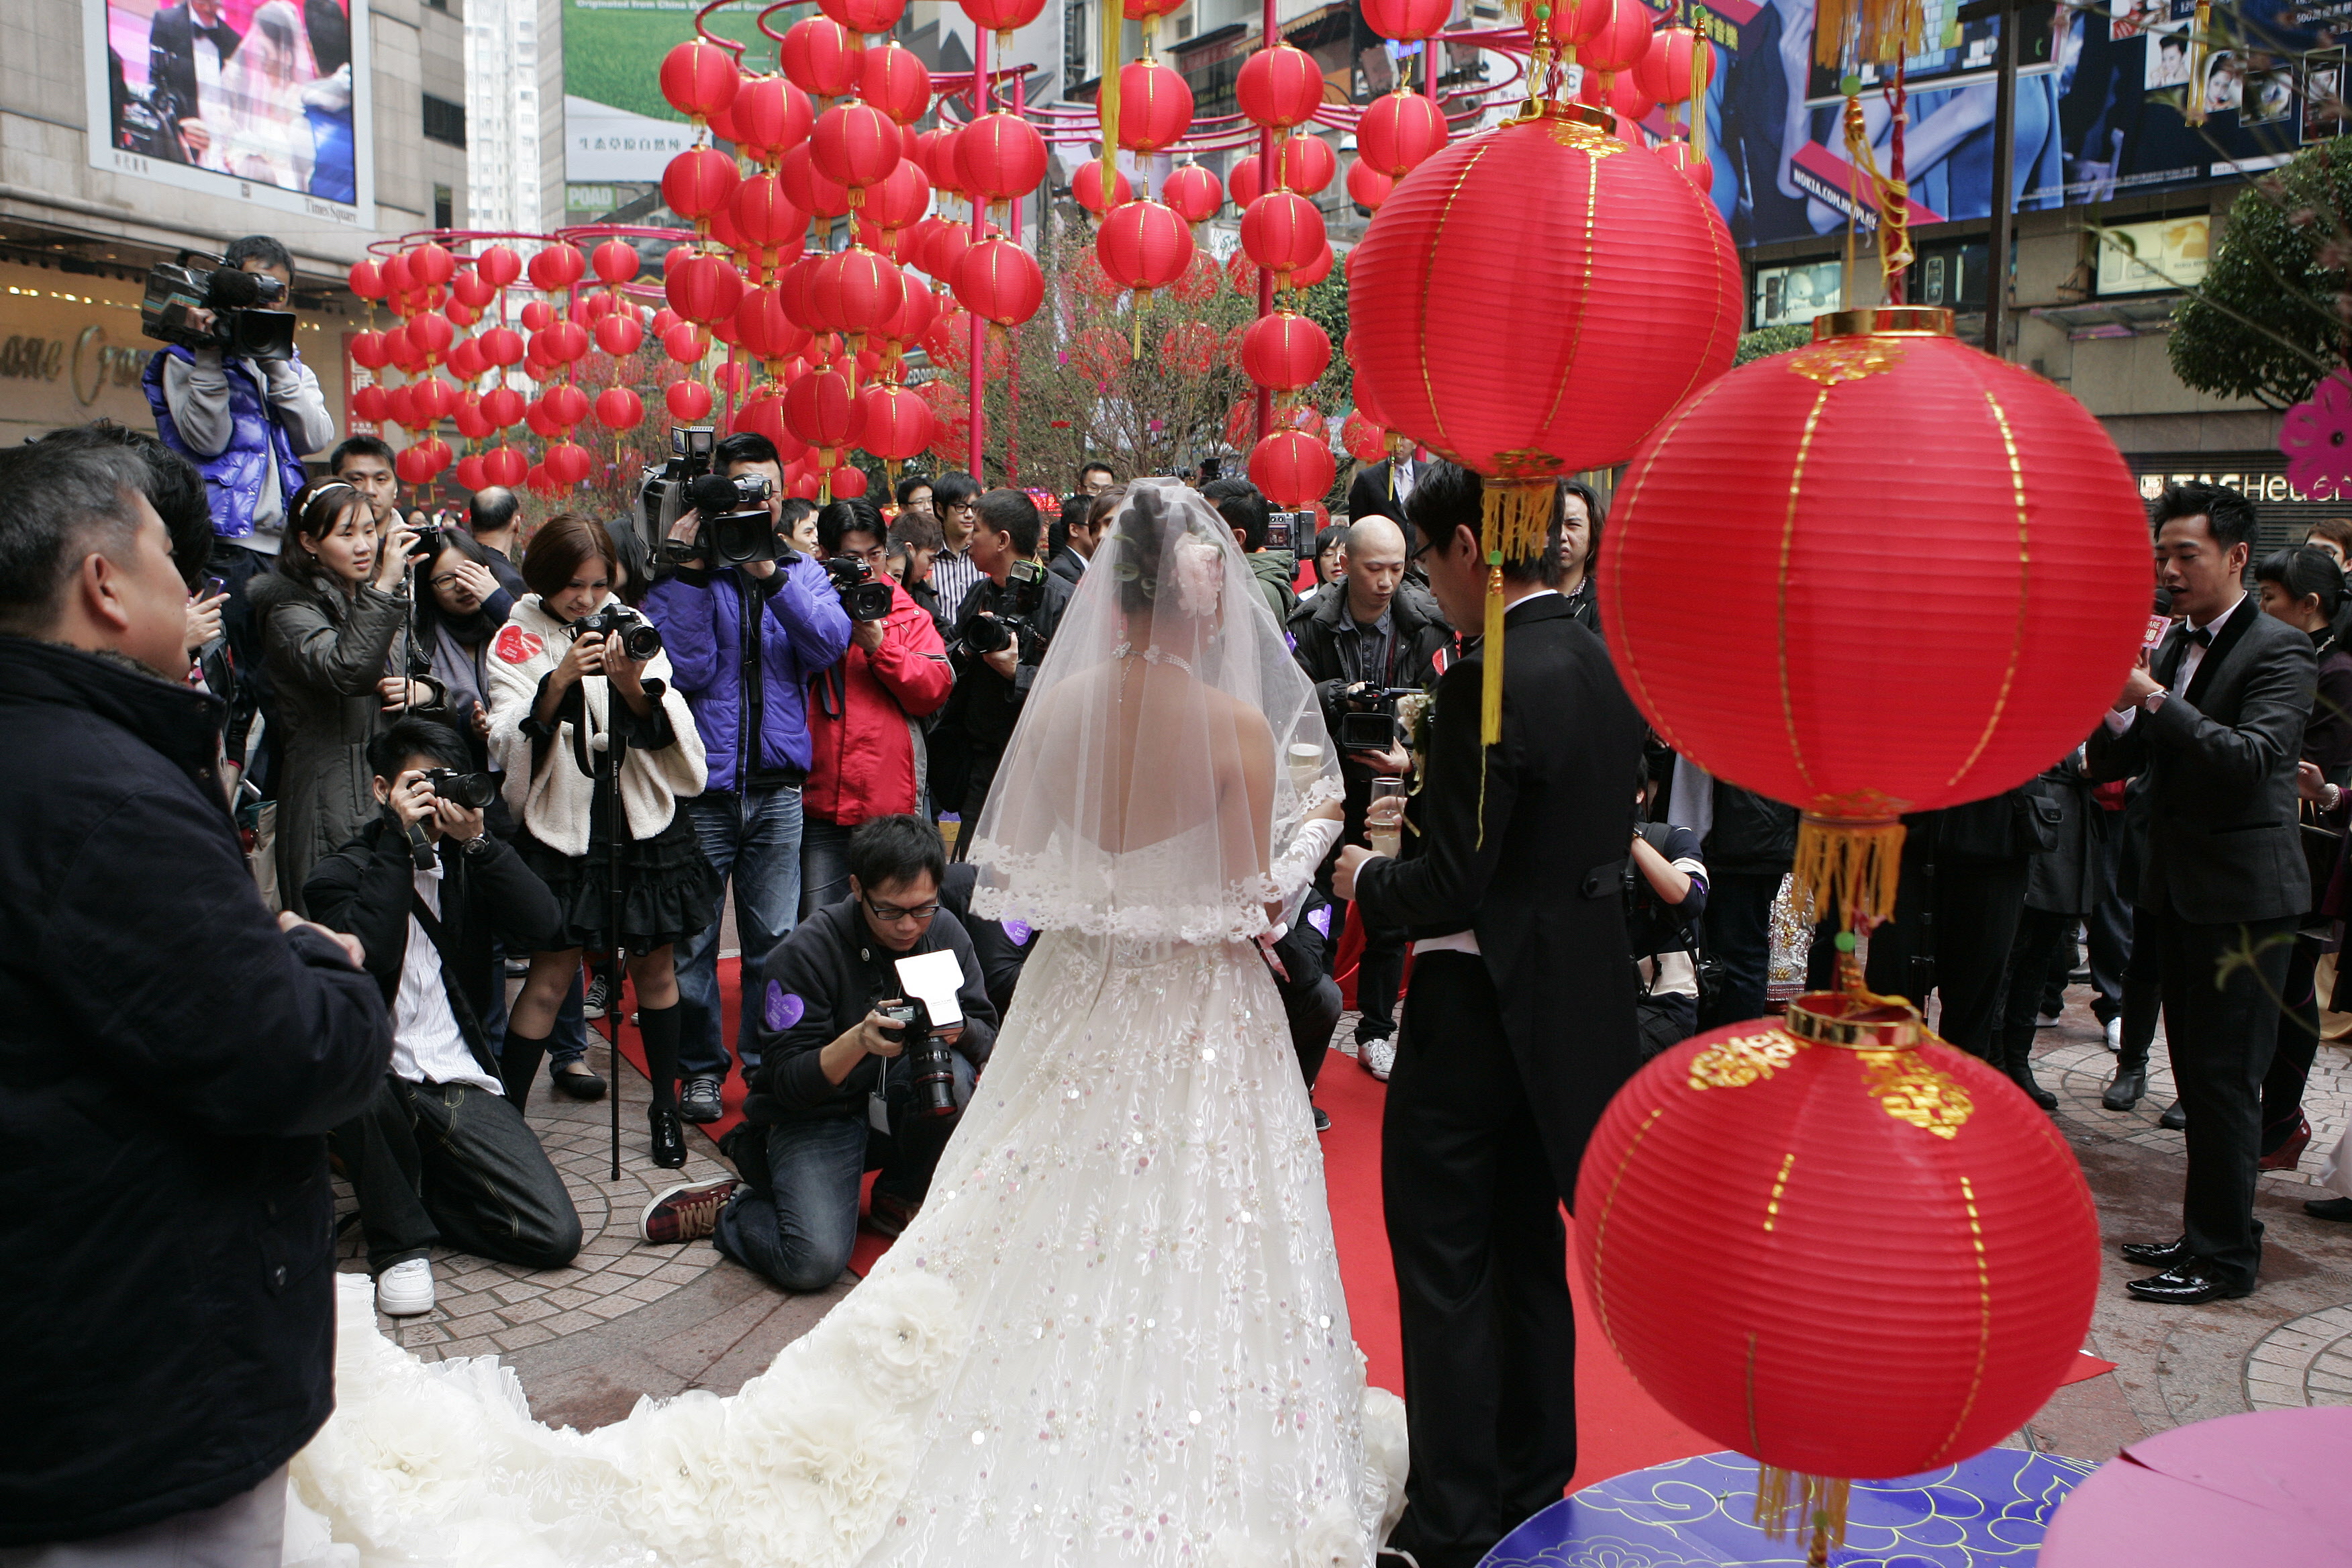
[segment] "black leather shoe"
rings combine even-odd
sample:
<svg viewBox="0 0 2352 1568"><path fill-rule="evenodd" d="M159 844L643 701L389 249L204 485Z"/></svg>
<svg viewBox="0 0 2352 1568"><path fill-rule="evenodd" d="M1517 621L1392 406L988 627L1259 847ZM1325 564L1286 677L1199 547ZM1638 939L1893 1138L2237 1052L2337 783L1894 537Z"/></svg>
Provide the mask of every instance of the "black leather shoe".
<svg viewBox="0 0 2352 1568"><path fill-rule="evenodd" d="M2145 1094L2147 1088L2147 1075L2145 1068L2118 1068L2115 1079L2102 1094L2102 1105L2110 1110L2129 1111Z"/></svg>
<svg viewBox="0 0 2352 1568"><path fill-rule="evenodd" d="M2182 1102L2177 1100L2159 1116L2158 1126L2170 1130L2184 1130L2187 1121L2185 1108Z"/></svg>
<svg viewBox="0 0 2352 1568"><path fill-rule="evenodd" d="M724 1115L720 1079L710 1076L696 1076L687 1079L681 1089L679 1110L684 1119L699 1124L716 1122Z"/></svg>
<svg viewBox="0 0 2352 1568"><path fill-rule="evenodd" d="M2119 1252L2126 1260L2134 1264L2159 1269L2169 1268L2189 1260L2191 1257L2185 1246L2185 1238L2177 1238L2168 1242L2123 1243Z"/></svg>
<svg viewBox="0 0 2352 1568"><path fill-rule="evenodd" d="M1321 1107L1310 1107L1313 1110L1315 1130L1318 1132L1328 1131L1331 1124L1327 1112Z"/></svg>
<svg viewBox="0 0 2352 1568"><path fill-rule="evenodd" d="M2306 1214L2313 1217L2342 1223L2352 1223L2352 1197L2338 1196L2322 1200L2306 1201L2303 1206Z"/></svg>
<svg viewBox="0 0 2352 1568"><path fill-rule="evenodd" d="M2149 1279L2127 1281L2126 1290L2137 1299L2167 1304L2186 1305L2247 1297L2252 1287L2226 1284L2209 1274L2202 1259L2189 1258Z"/></svg>
<svg viewBox="0 0 2352 1568"><path fill-rule="evenodd" d="M687 1159L678 1111L674 1108L656 1105L649 1107L649 1122L652 1163L658 1167L671 1169L681 1167Z"/></svg>
<svg viewBox="0 0 2352 1568"><path fill-rule="evenodd" d="M2012 1079L2035 1105L2046 1112L2055 1110L2059 1104L2058 1097L2039 1084L2030 1066L2026 1066L2011 1073Z"/></svg>
<svg viewBox="0 0 2352 1568"><path fill-rule="evenodd" d="M607 1087L604 1079L583 1061L576 1059L571 1063L558 1065L550 1071L550 1081L558 1091L574 1100L592 1102L604 1097Z"/></svg>

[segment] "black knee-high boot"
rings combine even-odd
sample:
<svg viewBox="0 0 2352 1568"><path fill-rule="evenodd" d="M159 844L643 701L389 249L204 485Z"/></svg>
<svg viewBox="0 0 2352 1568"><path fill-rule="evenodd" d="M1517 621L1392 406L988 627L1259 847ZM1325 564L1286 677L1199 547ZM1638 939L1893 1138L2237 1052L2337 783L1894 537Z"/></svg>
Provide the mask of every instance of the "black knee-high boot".
<svg viewBox="0 0 2352 1568"><path fill-rule="evenodd" d="M1997 1036L2001 1059L1997 1063L2039 1108L2053 1111L2058 1106L2057 1098L2037 1082L2032 1064L2032 1051L2035 1032L2033 1025L2029 1023L2022 1026L2005 1026Z"/></svg>
<svg viewBox="0 0 2352 1568"><path fill-rule="evenodd" d="M499 1074L506 1096L520 1113L526 1110L532 1084L545 1052L547 1037L530 1038L520 1036L509 1023L499 1058Z"/></svg>
<svg viewBox="0 0 2352 1568"><path fill-rule="evenodd" d="M680 1006L675 1003L666 1008L639 1007L637 1014L651 1087L649 1120L653 1163L658 1166L674 1169L685 1163L685 1151L677 1100L679 1059Z"/></svg>

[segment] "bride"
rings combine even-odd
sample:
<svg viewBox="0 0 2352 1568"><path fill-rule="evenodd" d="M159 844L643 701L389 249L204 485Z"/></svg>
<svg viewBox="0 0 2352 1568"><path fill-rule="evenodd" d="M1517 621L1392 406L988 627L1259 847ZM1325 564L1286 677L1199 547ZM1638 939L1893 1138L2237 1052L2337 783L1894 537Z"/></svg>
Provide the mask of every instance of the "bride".
<svg viewBox="0 0 2352 1568"><path fill-rule="evenodd" d="M287 1562L688 1565L1197 1565L1201 1568L1364 1568L1403 1503L1402 1402L1365 1384L1342 1296L1311 1114L1275 989L1254 941L1286 918L1339 828L1337 764L1317 706L1222 519L1181 482L1133 483L1055 635L976 831L980 912L1044 929L992 1056L917 1217L862 1284L731 1398L690 1392L585 1435L532 1422L517 1379L490 1357L424 1364L380 1337L361 1275L341 1298L337 1413L292 1468Z"/></svg>

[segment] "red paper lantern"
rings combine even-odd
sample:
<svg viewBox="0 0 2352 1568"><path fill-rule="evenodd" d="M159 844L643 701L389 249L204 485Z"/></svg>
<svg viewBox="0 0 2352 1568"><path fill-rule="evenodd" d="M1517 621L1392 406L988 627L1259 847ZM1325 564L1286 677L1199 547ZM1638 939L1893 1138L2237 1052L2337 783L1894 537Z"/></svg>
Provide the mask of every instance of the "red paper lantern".
<svg viewBox="0 0 2352 1568"><path fill-rule="evenodd" d="M718 256L694 255L673 268L665 286L667 303L688 321L709 325L732 313L739 301L743 284L736 269Z"/></svg>
<svg viewBox="0 0 2352 1568"><path fill-rule="evenodd" d="M394 475L403 482L414 486L429 482L432 474L425 466L424 455L414 446L397 451L394 459Z"/></svg>
<svg viewBox="0 0 2352 1568"><path fill-rule="evenodd" d="M929 406L914 391L900 385L874 384L858 393L862 427L861 445L870 453L887 461L903 461L921 453L930 445L937 423Z"/></svg>
<svg viewBox="0 0 2352 1568"><path fill-rule="evenodd" d="M1102 165L1099 160L1091 159L1079 166L1072 180L1072 195L1084 210L1100 216L1106 209L1102 197ZM1132 185L1124 174L1115 171L1111 206L1116 207L1132 200Z"/></svg>
<svg viewBox="0 0 2352 1568"><path fill-rule="evenodd" d="M661 92L673 108L698 124L731 105L741 82L733 54L698 37L676 46L666 55L659 67L658 80Z"/></svg>
<svg viewBox="0 0 2352 1568"><path fill-rule="evenodd" d="M593 335L597 347L616 359L635 353L643 344L646 330L631 313L615 313L597 322Z"/></svg>
<svg viewBox="0 0 2352 1568"><path fill-rule="evenodd" d="M387 299L394 301L394 309L400 309L399 301L415 287L406 254L396 251L381 264L379 273Z"/></svg>
<svg viewBox="0 0 2352 1568"><path fill-rule="evenodd" d="M1360 156L1349 167L1346 181L1346 192L1356 205L1376 212L1394 187L1395 181Z"/></svg>
<svg viewBox="0 0 2352 1568"><path fill-rule="evenodd" d="M1591 10L1598 15L1598 25L1578 43L1577 61L1588 71L1607 74L1632 70L1650 50L1654 15L1642 0L1591 0Z"/></svg>
<svg viewBox="0 0 2352 1568"><path fill-rule="evenodd" d="M819 98L840 98L854 92L861 79L864 51L849 30L829 16L806 17L788 29L779 48L780 64L787 79L804 91Z"/></svg>
<svg viewBox="0 0 2352 1568"><path fill-rule="evenodd" d="M1160 199L1179 213L1189 223L1201 223L1214 216L1223 204L1224 191L1215 174L1196 163L1188 162L1172 170L1162 182Z"/></svg>
<svg viewBox="0 0 2352 1568"><path fill-rule="evenodd" d="M350 398L350 409L353 419L373 424L384 421L389 412L388 394L381 384L371 384L352 393Z"/></svg>
<svg viewBox="0 0 2352 1568"><path fill-rule="evenodd" d="M867 475L860 468L844 464L834 468L830 477L830 490L835 499L854 499L865 496L869 483Z"/></svg>
<svg viewBox="0 0 2352 1568"><path fill-rule="evenodd" d="M482 416L493 429L509 428L524 418L524 400L520 393L511 387L499 386L482 394L479 405Z"/></svg>
<svg viewBox="0 0 2352 1568"><path fill-rule="evenodd" d="M1360 462L1375 463L1386 458L1387 432L1359 410L1350 413L1343 423L1340 438L1344 449Z"/></svg>
<svg viewBox="0 0 2352 1568"><path fill-rule="evenodd" d="M816 172L855 191L877 183L887 176L899 162L900 135L898 125L882 110L864 102L837 104L817 117L808 142Z"/></svg>
<svg viewBox="0 0 2352 1568"><path fill-rule="evenodd" d="M635 428L643 420L645 409L639 395L630 388L614 386L606 389L598 395L593 403L593 411L598 423L608 429L617 432Z"/></svg>
<svg viewBox="0 0 2352 1568"><path fill-rule="evenodd" d="M1635 129L1656 107L1655 100L1641 89L1632 71L1610 74L1593 73L1587 76L1579 100L1606 109L1618 117L1617 135L1636 148L1645 145L1646 139Z"/></svg>
<svg viewBox="0 0 2352 1568"><path fill-rule="evenodd" d="M480 310L487 308L496 297L496 288L476 271L469 270L456 277L451 283L450 291L454 300L473 310Z"/></svg>
<svg viewBox="0 0 2352 1568"><path fill-rule="evenodd" d="M352 267L347 277L352 292L358 297L373 302L383 300L390 291L383 277L383 268L374 261L363 259Z"/></svg>
<svg viewBox="0 0 2352 1568"><path fill-rule="evenodd" d="M904 279L898 268L887 259L860 247L854 247L826 259L814 272L811 285L812 302L816 315L833 329L857 338L882 329L897 315L903 302Z"/></svg>
<svg viewBox="0 0 2352 1568"><path fill-rule="evenodd" d="M732 139L740 152L772 169L786 152L805 139L814 118L808 96L782 76L761 76L746 79L729 113L734 133Z"/></svg>
<svg viewBox="0 0 2352 1568"><path fill-rule="evenodd" d="M799 249L809 221L806 214L788 201L778 175L763 173L740 180L731 197L729 209L738 234L750 245L769 252Z"/></svg>
<svg viewBox="0 0 2352 1568"><path fill-rule="evenodd" d="M855 34L887 35L894 29L906 8L906 0L819 0L820 10Z"/></svg>
<svg viewBox="0 0 2352 1568"><path fill-rule="evenodd" d="M522 480L522 486L531 493L551 496L557 493L559 488L541 464L532 464Z"/></svg>
<svg viewBox="0 0 2352 1568"><path fill-rule="evenodd" d="M550 361L558 364L567 364L578 361L588 352L589 341L586 331L572 321L558 321L535 337L534 345L541 349Z"/></svg>
<svg viewBox="0 0 2352 1568"><path fill-rule="evenodd" d="M943 194L961 195L966 194L961 172L956 157L956 147L962 127L950 126L922 133L919 141L923 163L936 189Z"/></svg>
<svg viewBox="0 0 2352 1568"><path fill-rule="evenodd" d="M469 491L478 491L490 487L491 481L488 477L485 459L478 455L459 459L455 467L455 477L458 485Z"/></svg>
<svg viewBox="0 0 2352 1568"><path fill-rule="evenodd" d="M480 319L480 312L465 305L461 302L453 299L444 306L442 314L454 325L461 328L469 327Z"/></svg>
<svg viewBox="0 0 2352 1568"><path fill-rule="evenodd" d="M390 363L390 353L385 332L373 331L362 331L354 334L349 346L349 353L354 363L371 371L380 369Z"/></svg>
<svg viewBox="0 0 2352 1568"><path fill-rule="evenodd" d="M805 142L787 152L778 166L778 176L784 195L791 205L817 217L845 216L851 209L849 188L824 174L816 168L811 145Z"/></svg>
<svg viewBox="0 0 2352 1568"><path fill-rule="evenodd" d="M486 360L494 367L509 367L520 363L526 352L526 346L521 334L508 327L496 327L485 331L477 339Z"/></svg>
<svg viewBox="0 0 2352 1568"><path fill-rule="evenodd" d="M920 262L921 269L930 277L951 286L957 268L973 242L971 226L943 222L926 243Z"/></svg>
<svg viewBox="0 0 2352 1568"><path fill-rule="evenodd" d="M1366 108L1357 126L1359 161L1392 179L1401 179L1447 144L1450 130L1442 109L1433 100L1419 93L1398 91L1381 96Z"/></svg>
<svg viewBox="0 0 2352 1568"><path fill-rule="evenodd" d="M1257 125L1280 130L1305 124L1323 101L1325 84L1321 70L1310 55L1294 46L1285 43L1255 51L1243 65L1235 80L1235 97L1244 114Z"/></svg>
<svg viewBox="0 0 2352 1568"><path fill-rule="evenodd" d="M454 343L444 362L461 382L471 383L486 373L489 365L478 339L468 337Z"/></svg>
<svg viewBox="0 0 2352 1568"><path fill-rule="evenodd" d="M635 249L626 241L616 237L598 245L591 254L590 262L599 279L608 285L616 287L633 279L639 271L640 258Z"/></svg>
<svg viewBox="0 0 2352 1568"><path fill-rule="evenodd" d="M929 110L930 100L929 72L919 58L892 38L886 47L866 49L861 68L861 97L884 112L897 124L907 127L920 120Z"/></svg>
<svg viewBox="0 0 2352 1568"><path fill-rule="evenodd" d="M428 376L411 384L409 388L409 403L419 425L431 425L447 417L457 404L457 395L450 384L436 377Z"/></svg>
<svg viewBox="0 0 2352 1568"><path fill-rule="evenodd" d="M590 456L584 448L567 440L548 447L541 463L551 479L564 487L574 486L585 479L592 467Z"/></svg>
<svg viewBox="0 0 2352 1568"><path fill-rule="evenodd" d="M861 431L862 414L847 376L831 369L809 372L790 384L783 395L783 417L787 428L801 440L816 447L838 447L856 443Z"/></svg>
<svg viewBox="0 0 2352 1568"><path fill-rule="evenodd" d="M942 299L927 289L911 286L904 289L900 311L887 326L885 335L900 344L913 344L922 340L942 308Z"/></svg>
<svg viewBox="0 0 2352 1568"><path fill-rule="evenodd" d="M1232 200L1237 208L1245 211L1265 191L1261 163L1257 154L1253 153L1235 161L1227 171L1226 187Z"/></svg>
<svg viewBox="0 0 2352 1568"><path fill-rule="evenodd" d="M1314 135L1295 135L1285 141L1279 161L1285 189L1310 195L1326 189L1337 173L1337 158L1328 142Z"/></svg>
<svg viewBox="0 0 2352 1568"><path fill-rule="evenodd" d="M1713 79L1715 61L1714 47L1689 28L1670 26L1655 32L1649 48L1634 65L1631 74L1642 91L1655 102L1672 105L1691 100L1694 95L1694 58L1696 54L1696 89L1702 95Z"/></svg>
<svg viewBox="0 0 2352 1568"><path fill-rule="evenodd" d="M584 392L570 383L559 383L547 388L539 403L549 419L561 429L568 430L586 417L589 410L589 401Z"/></svg>
<svg viewBox="0 0 2352 1568"><path fill-rule="evenodd" d="M456 273L455 259L447 249L436 243L428 241L409 253L409 269L412 279L418 285L429 289L446 285Z"/></svg>
<svg viewBox="0 0 2352 1568"><path fill-rule="evenodd" d="M1314 321L1291 310L1280 310L1252 322L1244 332L1241 356L1244 372L1255 384L1283 392L1303 389L1319 378L1330 363L1331 345L1327 331Z"/></svg>
<svg viewBox="0 0 2352 1568"><path fill-rule="evenodd" d="M516 252L502 245L493 245L487 247L477 257L475 266L477 274L496 288L503 288L514 282L521 274L522 265Z"/></svg>
<svg viewBox="0 0 2352 1568"><path fill-rule="evenodd" d="M1593 112L1568 105L1445 148L1396 187L1351 257L1350 313L1358 347L1351 363L1379 387L1386 426L1483 474L1526 481L1621 463L1675 401L1727 368L1741 310L1739 268L1722 221L1710 203L1656 160L1629 149L1595 124ZM1521 263L1498 271L1492 258L1507 251Z"/></svg>
<svg viewBox="0 0 2352 1568"><path fill-rule="evenodd" d="M1310 288L1323 280L1329 275L1336 264L1336 258L1333 248L1327 240L1315 258L1304 268L1294 269L1289 278L1289 284L1295 289Z"/></svg>
<svg viewBox="0 0 2352 1568"><path fill-rule="evenodd" d="M454 339L455 333L452 324L444 315L427 313L418 317L404 330L413 351L423 356L428 364L436 363L446 352Z"/></svg>
<svg viewBox="0 0 2352 1568"><path fill-rule="evenodd" d="M1240 229L1242 247L1251 260L1280 277L1313 262L1326 243L1326 226L1318 209L1303 195L1277 190L1260 196L1244 211Z"/></svg>
<svg viewBox="0 0 2352 1568"><path fill-rule="evenodd" d="M1180 140L1191 125L1194 106L1192 91L1180 74L1154 58L1148 58L1128 63L1120 68L1118 110L1118 142L1121 148L1142 153L1158 153Z"/></svg>
<svg viewBox="0 0 2352 1568"><path fill-rule="evenodd" d="M779 362L799 353L808 344L810 333L785 315L777 286L773 285L746 291L737 308L735 322L738 340L746 352L761 361Z"/></svg>
<svg viewBox="0 0 2352 1568"><path fill-rule="evenodd" d="M482 455L484 474L490 485L511 487L523 482L529 465L524 454L512 447L501 445Z"/></svg>
<svg viewBox="0 0 2352 1568"><path fill-rule="evenodd" d="M2147 532L2136 485L2105 434L2077 400L2026 370L1989 357L1948 336L1948 311L1877 311L1903 331L1837 336L1824 316L1814 345L1749 364L1704 388L1659 425L1619 488L1600 576L1612 648L1632 694L1670 746L1722 776L1827 818L1885 818L1986 797L2022 783L2081 741L2120 689L2146 620ZM1701 535L1702 489L1719 505L1725 494L1786 496L1762 538L1710 548L1706 616L1715 636L1740 624L1758 628L1766 655L1736 667L1691 668L1698 643L1664 616L1654 574ZM1855 609L1896 601L1897 563L1926 553L1971 590L1968 602L1887 616ZM1937 724L1887 727L1905 703L1933 703Z"/></svg>
<svg viewBox="0 0 2352 1568"><path fill-rule="evenodd" d="M1027 26L1042 14L1045 0L961 0L962 9L978 26L1003 34L1012 32Z"/></svg>
<svg viewBox="0 0 2352 1568"><path fill-rule="evenodd" d="M977 202L1010 201L1027 196L1045 177L1048 153L1040 132L1021 117L1002 110L980 117L963 128L955 137L955 153L961 187Z"/></svg>
<svg viewBox="0 0 2352 1568"><path fill-rule="evenodd" d="M1362 0L1361 10L1366 26L1380 36L1402 41L1416 41L1432 37L1443 31L1452 14L1452 0Z"/></svg>
<svg viewBox="0 0 2352 1568"><path fill-rule="evenodd" d="M560 243L541 249L531 258L528 269L532 286L543 293L554 293L569 288L579 280L586 272L586 258L577 247L566 243Z"/></svg>
<svg viewBox="0 0 2352 1568"><path fill-rule="evenodd" d="M1030 320L1042 302L1045 284L1036 260L1009 238L992 237L971 247L957 264L953 285L956 297L970 310L1000 326L1010 327Z"/></svg>
<svg viewBox="0 0 2352 1568"><path fill-rule="evenodd" d="M920 222L928 211L931 192L929 179L917 162L903 157L883 181L866 190L865 213L876 226L895 237Z"/></svg>
<svg viewBox="0 0 2352 1568"><path fill-rule="evenodd" d="M479 396L467 393L459 397L450 412L450 418L462 437L469 441L486 438L492 434L494 428L481 410Z"/></svg>
<svg viewBox="0 0 2352 1568"><path fill-rule="evenodd" d="M1181 216L1160 202L1130 201L1108 214L1097 235L1096 253L1107 275L1119 288L1136 290L1140 304L1152 289L1167 288L1182 277L1190 267L1194 250L1191 229Z"/></svg>
<svg viewBox="0 0 2352 1568"><path fill-rule="evenodd" d="M404 427L414 426L421 422L413 406L413 384L404 384L386 390L382 403L380 418L386 423Z"/></svg>
<svg viewBox="0 0 2352 1568"><path fill-rule="evenodd" d="M735 159L711 146L695 147L675 156L665 168L661 186L665 203L681 216L694 222L707 222L710 215L728 205L740 178Z"/></svg>
<svg viewBox="0 0 2352 1568"><path fill-rule="evenodd" d="M518 316L526 330L534 333L543 331L558 319L558 313L554 306L543 300L532 300L523 305Z"/></svg>
<svg viewBox="0 0 2352 1568"><path fill-rule="evenodd" d="M1252 447L1248 465L1249 479L1278 507L1291 509L1303 508L1323 498L1330 489L1336 476L1336 462L1327 442L1300 429L1276 430Z"/></svg>
<svg viewBox="0 0 2352 1568"><path fill-rule="evenodd" d="M1717 1029L1672 1047L1640 1071L1612 1100L1585 1150L1576 1197L1578 1256L1605 1332L1642 1384L1676 1419L1770 1466L1815 1477L1888 1477L1935 1469L1979 1452L2031 1418L2075 1363L2099 1286L2099 1236L2093 1203L2065 1138L1999 1070L1937 1040L1891 1007L1858 1008L1858 999L1822 994L1801 999L1786 1026L1763 1019Z"/></svg>
<svg viewBox="0 0 2352 1568"><path fill-rule="evenodd" d="M682 380L672 384L666 389L664 396L665 405L675 420L688 424L698 422L709 415L714 400L710 390L700 383Z"/></svg>

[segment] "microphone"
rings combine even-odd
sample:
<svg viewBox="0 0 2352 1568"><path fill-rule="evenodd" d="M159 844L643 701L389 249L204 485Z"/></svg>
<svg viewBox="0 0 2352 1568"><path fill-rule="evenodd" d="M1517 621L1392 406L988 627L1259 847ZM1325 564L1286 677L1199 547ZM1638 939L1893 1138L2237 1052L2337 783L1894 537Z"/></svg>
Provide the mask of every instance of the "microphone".
<svg viewBox="0 0 2352 1568"><path fill-rule="evenodd" d="M689 506L707 518L727 514L735 510L740 492L736 482L731 479L715 474L704 474L690 483L687 491Z"/></svg>
<svg viewBox="0 0 2352 1568"><path fill-rule="evenodd" d="M212 309L236 309L257 305L275 296L276 280L253 272L223 267L209 274L205 304ZM270 286L265 294L264 284Z"/></svg>

